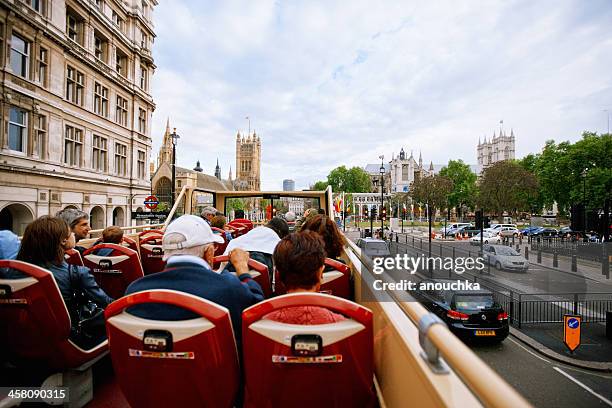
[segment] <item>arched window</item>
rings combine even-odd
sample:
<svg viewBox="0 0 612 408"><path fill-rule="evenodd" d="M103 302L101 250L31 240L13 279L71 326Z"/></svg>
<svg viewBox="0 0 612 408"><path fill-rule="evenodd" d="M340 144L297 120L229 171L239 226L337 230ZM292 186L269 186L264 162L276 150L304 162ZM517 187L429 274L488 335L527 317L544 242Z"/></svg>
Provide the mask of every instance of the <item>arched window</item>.
<svg viewBox="0 0 612 408"><path fill-rule="evenodd" d="M0 229L8 229L18 235L23 235L26 227L34 218L32 211L25 205L17 203L13 203L8 205L0 211Z"/></svg>
<svg viewBox="0 0 612 408"><path fill-rule="evenodd" d="M171 193L172 195L171 180L166 177L162 177L157 183L156 187L154 192L160 203L165 203L169 206L171 202Z"/></svg>

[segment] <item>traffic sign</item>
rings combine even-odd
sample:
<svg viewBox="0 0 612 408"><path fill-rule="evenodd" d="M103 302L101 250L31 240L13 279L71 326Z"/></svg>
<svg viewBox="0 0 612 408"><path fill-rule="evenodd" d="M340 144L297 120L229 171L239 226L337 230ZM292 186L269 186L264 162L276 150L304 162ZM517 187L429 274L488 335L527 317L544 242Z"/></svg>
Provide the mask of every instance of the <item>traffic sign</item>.
<svg viewBox="0 0 612 408"><path fill-rule="evenodd" d="M159 201L156 196L152 195L149 195L144 201L144 203L147 208L152 210L156 209L159 203Z"/></svg>
<svg viewBox="0 0 612 408"><path fill-rule="evenodd" d="M564 323L564 343L572 353L579 347L581 340L581 316L575 315L566 314L563 319Z"/></svg>

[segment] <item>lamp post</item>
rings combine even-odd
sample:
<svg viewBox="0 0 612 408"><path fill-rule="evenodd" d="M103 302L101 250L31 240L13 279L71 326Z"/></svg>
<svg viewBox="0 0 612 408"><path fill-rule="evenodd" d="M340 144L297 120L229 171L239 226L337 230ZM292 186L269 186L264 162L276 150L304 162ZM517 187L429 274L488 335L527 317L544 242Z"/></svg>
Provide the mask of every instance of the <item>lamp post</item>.
<svg viewBox="0 0 612 408"><path fill-rule="evenodd" d="M381 160L380 174L381 180L381 210L379 216L380 216L381 224L381 238L385 237L384 236L384 216L383 218L384 210L384 177L385 173L384 160L384 155L380 155L382 156L379 156Z"/></svg>
<svg viewBox="0 0 612 408"><path fill-rule="evenodd" d="M610 111L609 109L605 109L602 111L606 112L607 118L607 133L609 136L610 132Z"/></svg>
<svg viewBox="0 0 612 408"><path fill-rule="evenodd" d="M180 137L176 132L176 127L173 132L170 136L172 140L173 151L172 160L172 181L171 196L172 194L171 201L171 208L173 208L175 203L176 195L176 147L178 140Z"/></svg>
<svg viewBox="0 0 612 408"><path fill-rule="evenodd" d="M581 175L583 179L583 210L584 214L583 219L584 225L583 223L584 229L584 235L583 239L585 243L588 241L586 234L587 230L587 216L586 195L586 178L588 170L588 168L585 168L581 173Z"/></svg>

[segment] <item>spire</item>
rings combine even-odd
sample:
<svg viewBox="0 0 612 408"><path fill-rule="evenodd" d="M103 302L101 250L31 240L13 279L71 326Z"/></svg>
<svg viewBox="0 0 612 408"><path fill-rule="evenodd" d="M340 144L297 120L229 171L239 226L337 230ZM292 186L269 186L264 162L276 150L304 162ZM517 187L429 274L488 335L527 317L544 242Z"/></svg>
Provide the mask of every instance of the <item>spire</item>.
<svg viewBox="0 0 612 408"><path fill-rule="evenodd" d="M196 166L193 170L197 172L202 172L203 170L200 165L200 161L198 160L196 164Z"/></svg>
<svg viewBox="0 0 612 408"><path fill-rule="evenodd" d="M169 117L167 117L166 130L165 132L169 134L170 132Z"/></svg>
<svg viewBox="0 0 612 408"><path fill-rule="evenodd" d="M481 144L481 140L479 136L478 142L478 146L482 145Z"/></svg>
<svg viewBox="0 0 612 408"><path fill-rule="evenodd" d="M419 167L422 167L422 153L420 150L419 159Z"/></svg>
<svg viewBox="0 0 612 408"><path fill-rule="evenodd" d="M493 139L497 138L496 137L496 132L494 131L493 135Z"/></svg>
<svg viewBox="0 0 612 408"><path fill-rule="evenodd" d="M217 157L217 161L215 169L215 177L220 180L221 178L221 172L218 160L218 158Z"/></svg>
<svg viewBox="0 0 612 408"><path fill-rule="evenodd" d="M432 172L434 171L433 161L431 161L430 164L429 171Z"/></svg>
<svg viewBox="0 0 612 408"><path fill-rule="evenodd" d="M411 148L411 151L410 158L413 158L413 151Z"/></svg>
<svg viewBox="0 0 612 408"><path fill-rule="evenodd" d="M229 173L228 180L231 181L232 181L232 172L231 165L229 169Z"/></svg>
<svg viewBox="0 0 612 408"><path fill-rule="evenodd" d="M236 137L237 141L239 141L241 137L240 133L238 130Z"/></svg>
<svg viewBox="0 0 612 408"><path fill-rule="evenodd" d="M511 133L510 137L512 138L516 137L515 136L513 132L513 130L511 127Z"/></svg>

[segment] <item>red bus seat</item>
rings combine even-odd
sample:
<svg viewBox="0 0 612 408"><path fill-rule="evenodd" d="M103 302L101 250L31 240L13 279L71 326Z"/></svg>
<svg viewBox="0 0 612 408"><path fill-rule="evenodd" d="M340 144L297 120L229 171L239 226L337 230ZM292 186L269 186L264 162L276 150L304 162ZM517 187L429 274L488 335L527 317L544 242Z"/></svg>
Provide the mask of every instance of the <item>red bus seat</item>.
<svg viewBox="0 0 612 408"><path fill-rule="evenodd" d="M372 311L357 304L334 296L317 293L295 293L269 299L248 308L242 314L243 340L243 359L245 383L245 407L279 407L283 406L302 407L373 407L376 403L373 381L373 344ZM281 323L262 318L267 314L284 307L319 306L344 315L349 319L334 323L317 325L298 325Z"/></svg>
<svg viewBox="0 0 612 408"><path fill-rule="evenodd" d="M135 280L145 275L137 252L123 246L114 244L100 244L86 250L83 255L85 265L91 269L92 274L102 289L111 297L116 299L123 296L129 284ZM95 254L96 250L108 248L113 250L110 256L100 256Z"/></svg>
<svg viewBox="0 0 612 408"><path fill-rule="evenodd" d="M272 296L272 289L269 270L266 265L260 262L253 259L249 259L248 264L249 268L249 272L254 280L260 285L263 291L265 297L268 298ZM213 262L213 268L217 269L221 263L225 262L229 262L229 255L222 255L220 256L215 256Z"/></svg>
<svg viewBox="0 0 612 408"><path fill-rule="evenodd" d="M0 260L0 268L11 268L28 276L20 279L0 279L0 333L3 338L1 342L8 347L10 355L20 359L37 361L37 365L56 370L79 368L99 358L107 349L107 340L89 350L82 350L69 339L71 324L70 315L51 271L20 261Z"/></svg>
<svg viewBox="0 0 612 408"><path fill-rule="evenodd" d="M65 258L67 263L70 264L80 266L84 266L84 263L80 253L76 250L74 249L70 249L65 251Z"/></svg>
<svg viewBox="0 0 612 408"><path fill-rule="evenodd" d="M121 245L133 250L134 251L138 253L139 253L139 250L138 245L136 241L128 237L124 236L122 239Z"/></svg>
<svg viewBox="0 0 612 408"><path fill-rule="evenodd" d="M140 241L141 240L152 234L155 235L163 235L164 231L163 230L155 229L151 229L149 230L145 230L138 233L138 237Z"/></svg>
<svg viewBox="0 0 612 408"><path fill-rule="evenodd" d="M146 237L140 241L140 249L142 265L144 272L146 275L162 271L165 267L165 261L163 261L162 235L154 234Z"/></svg>
<svg viewBox="0 0 612 408"><path fill-rule="evenodd" d="M131 294L116 301L107 307L105 313L110 352L116 377L127 400L132 407L232 407L238 390L239 380L238 355L229 313L226 308L196 296L172 290L151 290ZM124 311L131 306L146 303L165 303L189 310L202 317L180 321L158 321L139 318Z"/></svg>
<svg viewBox="0 0 612 408"><path fill-rule="evenodd" d="M223 244L216 244L215 247L215 256L219 256L223 254L229 242L226 237L225 230L215 227L211 227L211 229L215 234L219 235L223 238L224 242Z"/></svg>
<svg viewBox="0 0 612 408"><path fill-rule="evenodd" d="M346 264L330 258L326 258L324 262L325 266L333 268L333 271L324 272L322 278L322 282L319 290L320 292L340 297L349 300L351 299L350 269ZM275 280L274 293L277 295L281 295L286 293L286 289L280 280L279 271L275 271Z"/></svg>
<svg viewBox="0 0 612 408"><path fill-rule="evenodd" d="M230 225L243 225L247 227L247 230L252 230L254 226L252 221L244 218L238 218L233 220L228 223Z"/></svg>

